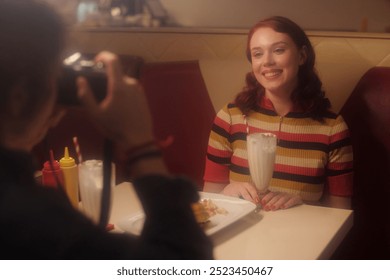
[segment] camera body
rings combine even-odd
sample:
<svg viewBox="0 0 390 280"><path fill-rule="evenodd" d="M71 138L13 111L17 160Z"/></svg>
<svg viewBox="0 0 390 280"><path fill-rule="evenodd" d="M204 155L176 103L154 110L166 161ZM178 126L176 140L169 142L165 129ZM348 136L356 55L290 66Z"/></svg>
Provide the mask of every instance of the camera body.
<svg viewBox="0 0 390 280"><path fill-rule="evenodd" d="M64 60L62 66L62 72L58 84L58 92L57 103L61 105L72 106L76 106L80 104L77 94L77 90L76 81L77 77L82 76L86 78L93 93L97 101L100 102L105 98L107 90L107 79L105 69L103 63L94 61L92 57L76 52L65 59Z"/></svg>

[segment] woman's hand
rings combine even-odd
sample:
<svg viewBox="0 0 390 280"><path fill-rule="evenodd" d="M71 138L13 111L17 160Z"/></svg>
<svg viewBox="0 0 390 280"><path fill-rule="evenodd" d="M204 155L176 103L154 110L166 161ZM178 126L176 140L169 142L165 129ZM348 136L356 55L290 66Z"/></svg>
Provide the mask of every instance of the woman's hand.
<svg viewBox="0 0 390 280"><path fill-rule="evenodd" d="M253 185L249 183L239 182L234 182L229 184L223 189L222 194L237 197L241 197L247 200L257 204L260 202L258 195L257 190Z"/></svg>
<svg viewBox="0 0 390 280"><path fill-rule="evenodd" d="M270 192L266 194L261 198L260 202L262 206L265 211L273 211L281 209L286 209L303 203L303 202L300 196L287 193L275 192Z"/></svg>
<svg viewBox="0 0 390 280"><path fill-rule="evenodd" d="M77 81L78 85L78 95L84 106L93 118L104 135L112 140L121 147L125 149L133 147L153 139L151 117L145 95L140 85L137 80L124 75L118 58L115 54L108 52L100 52L94 60L102 62L105 66L108 81L107 90L107 95L103 101L98 104L85 78L79 77Z"/></svg>
<svg viewBox="0 0 390 280"><path fill-rule="evenodd" d="M257 189L253 185L249 183L239 182L234 182L227 185L220 184L214 183L206 182L204 187L204 191L209 192L220 192L225 195L237 197L241 197L256 204L260 204L265 211L285 209L304 203L300 197L300 196L287 193L269 192L263 196L259 196Z"/></svg>

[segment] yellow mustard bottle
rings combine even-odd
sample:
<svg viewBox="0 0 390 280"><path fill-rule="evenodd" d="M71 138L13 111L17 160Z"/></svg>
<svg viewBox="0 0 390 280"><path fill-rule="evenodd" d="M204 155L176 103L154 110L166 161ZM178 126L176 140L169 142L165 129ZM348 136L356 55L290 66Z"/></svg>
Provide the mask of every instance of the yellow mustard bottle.
<svg viewBox="0 0 390 280"><path fill-rule="evenodd" d="M69 155L68 147L65 147L64 156L64 157L60 159L59 163L62 171L63 172L64 186L67 195L71 203L75 209L79 209L79 197L78 172L78 168L76 164L74 159L71 157Z"/></svg>

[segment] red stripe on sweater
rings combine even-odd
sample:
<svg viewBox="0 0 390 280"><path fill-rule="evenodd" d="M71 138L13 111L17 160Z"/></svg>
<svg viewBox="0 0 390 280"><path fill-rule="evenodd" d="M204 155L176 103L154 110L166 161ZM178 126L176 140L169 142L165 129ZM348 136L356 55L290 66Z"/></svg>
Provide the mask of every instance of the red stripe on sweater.
<svg viewBox="0 0 390 280"><path fill-rule="evenodd" d="M328 164L328 168L334 170L339 170L352 169L353 167L353 162L351 161L347 161L349 162L334 162L336 163L331 162Z"/></svg>
<svg viewBox="0 0 390 280"><path fill-rule="evenodd" d="M215 119L214 124L220 127L226 131L229 132L230 128L230 124L225 121L217 116Z"/></svg>
<svg viewBox="0 0 390 280"><path fill-rule="evenodd" d="M236 156L232 156L231 161L231 163L236 165L239 166L245 167L248 168L249 166L248 162L247 160Z"/></svg>
<svg viewBox="0 0 390 280"><path fill-rule="evenodd" d="M331 142L333 142L333 143L346 138L349 136L349 132L346 130L345 130L330 136Z"/></svg>
<svg viewBox="0 0 390 280"><path fill-rule="evenodd" d="M300 134L294 133L280 132L279 134L279 138L283 140L299 142L312 142L328 144L329 138L327 135L319 134Z"/></svg>

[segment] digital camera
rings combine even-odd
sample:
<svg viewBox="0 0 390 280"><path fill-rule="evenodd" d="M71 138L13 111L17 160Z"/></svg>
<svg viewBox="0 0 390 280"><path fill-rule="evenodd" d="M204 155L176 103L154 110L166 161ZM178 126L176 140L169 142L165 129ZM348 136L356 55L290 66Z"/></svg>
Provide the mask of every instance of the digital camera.
<svg viewBox="0 0 390 280"><path fill-rule="evenodd" d="M57 100L58 104L69 106L74 106L80 104L77 94L77 90L76 81L77 77L82 76L86 78L93 93L97 101L100 102L105 98L107 90L107 79L105 69L103 63L94 61L92 57L76 52L63 60L62 71L58 84L58 95Z"/></svg>

